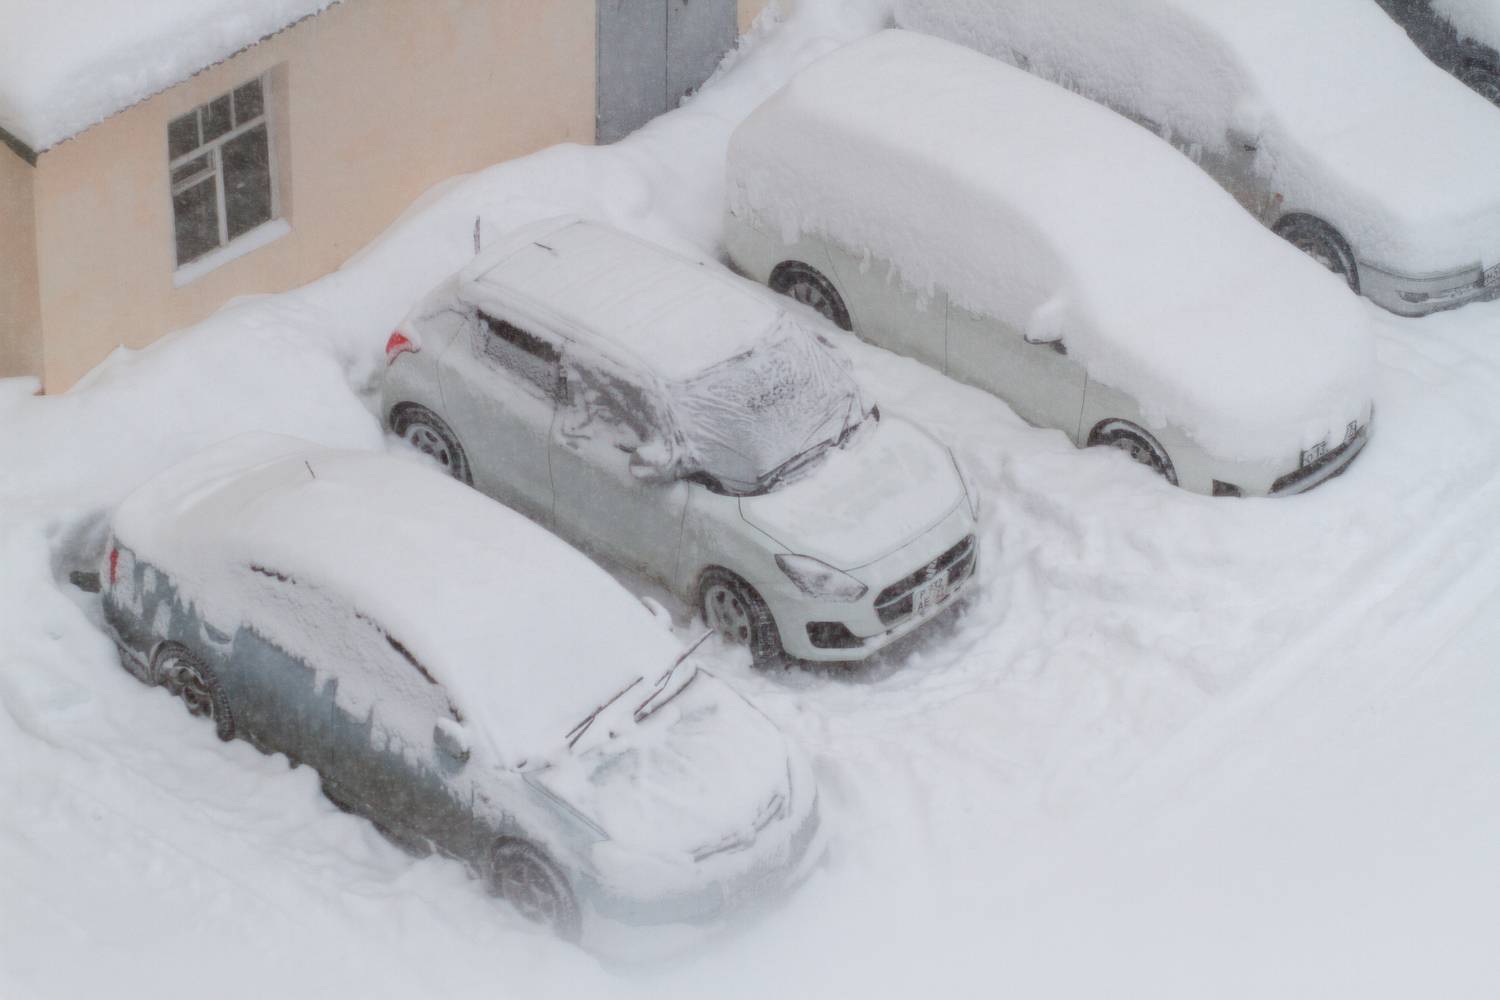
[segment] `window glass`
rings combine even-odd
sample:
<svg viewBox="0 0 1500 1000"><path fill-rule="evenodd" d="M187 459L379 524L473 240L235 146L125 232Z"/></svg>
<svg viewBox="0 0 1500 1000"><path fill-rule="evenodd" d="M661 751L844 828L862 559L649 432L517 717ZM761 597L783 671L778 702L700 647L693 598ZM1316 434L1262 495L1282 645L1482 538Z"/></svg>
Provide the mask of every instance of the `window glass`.
<svg viewBox="0 0 1500 1000"><path fill-rule="evenodd" d="M180 191L173 196L177 258L180 263L196 259L219 245L219 226L215 180L210 176L201 181Z"/></svg>
<svg viewBox="0 0 1500 1000"><path fill-rule="evenodd" d="M648 389L625 373L575 357L566 362L568 400L561 433L574 437L584 437L601 444L628 451L664 441L666 422L655 397Z"/></svg>
<svg viewBox="0 0 1500 1000"><path fill-rule="evenodd" d="M206 143L224 135L232 129L230 96L226 94L214 100L200 109L201 117L202 139Z"/></svg>
<svg viewBox="0 0 1500 1000"><path fill-rule="evenodd" d="M213 165L212 159L213 155L211 151L202 156L184 163L173 170L171 175L174 185L187 181L212 169Z"/></svg>
<svg viewBox="0 0 1500 1000"><path fill-rule="evenodd" d="M233 93L234 117L236 126L241 126L261 116L264 112L264 98L261 82L258 78L238 88Z"/></svg>
<svg viewBox="0 0 1500 1000"><path fill-rule="evenodd" d="M199 140L197 112L195 111L171 121L168 127L169 153L170 159L175 160L192 152L201 144Z"/></svg>
<svg viewBox="0 0 1500 1000"><path fill-rule="evenodd" d="M272 190L267 127L262 124L226 142L222 148L223 176L228 239L233 239L271 219L272 215Z"/></svg>
<svg viewBox="0 0 1500 1000"><path fill-rule="evenodd" d="M559 351L553 343L505 321L482 314L484 347L485 354L511 372L550 397L556 397L558 386L558 369Z"/></svg>

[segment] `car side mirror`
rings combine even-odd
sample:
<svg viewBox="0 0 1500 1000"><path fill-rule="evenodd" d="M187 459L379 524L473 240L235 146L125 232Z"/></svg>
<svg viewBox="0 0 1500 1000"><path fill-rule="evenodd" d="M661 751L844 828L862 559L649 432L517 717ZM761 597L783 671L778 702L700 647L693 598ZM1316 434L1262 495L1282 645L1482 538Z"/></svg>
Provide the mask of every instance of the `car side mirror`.
<svg viewBox="0 0 1500 1000"><path fill-rule="evenodd" d="M1258 133L1254 133L1241 127L1231 126L1227 132L1227 139L1232 153L1254 153L1259 149L1260 137Z"/></svg>
<svg viewBox="0 0 1500 1000"><path fill-rule="evenodd" d="M659 444L647 444L629 450L629 469L633 477L643 482L654 484L661 484L673 481L678 478L676 463L671 460L665 447Z"/></svg>
<svg viewBox="0 0 1500 1000"><path fill-rule="evenodd" d="M461 724L450 718L444 717L438 719L433 729L433 742L440 755L452 762L456 766L461 766L468 761L471 754L471 748L468 735Z"/></svg>

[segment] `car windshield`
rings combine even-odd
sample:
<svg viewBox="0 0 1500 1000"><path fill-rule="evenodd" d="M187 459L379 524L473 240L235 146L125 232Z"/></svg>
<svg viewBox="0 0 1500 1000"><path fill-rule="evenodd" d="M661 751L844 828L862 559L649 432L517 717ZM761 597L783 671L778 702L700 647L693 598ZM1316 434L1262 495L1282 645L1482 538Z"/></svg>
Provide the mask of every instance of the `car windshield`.
<svg viewBox="0 0 1500 1000"><path fill-rule="evenodd" d="M843 440L865 415L858 386L844 361L819 339L787 319L770 338L746 352L716 364L695 377L671 386L672 399L694 466L730 494L747 495L768 492L794 473L811 466L827 447Z"/></svg>

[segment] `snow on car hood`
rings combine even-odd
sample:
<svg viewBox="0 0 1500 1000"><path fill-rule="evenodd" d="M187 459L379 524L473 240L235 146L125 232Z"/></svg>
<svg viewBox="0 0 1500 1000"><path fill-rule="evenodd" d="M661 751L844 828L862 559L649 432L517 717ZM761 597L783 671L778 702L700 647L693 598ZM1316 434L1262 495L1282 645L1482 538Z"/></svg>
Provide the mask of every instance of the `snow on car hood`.
<svg viewBox="0 0 1500 1000"><path fill-rule="evenodd" d="M860 431L845 448L829 450L821 461L802 476L767 494L739 499L741 517L793 553L812 556L845 571L865 565L904 546L950 513L964 497L964 487L948 451L933 437L915 425L895 417L887 417Z"/></svg>
<svg viewBox="0 0 1500 1000"><path fill-rule="evenodd" d="M914 293L947 291L951 305L997 319L1012 330L1063 338L1070 353L1098 380L1135 396L1149 420L1176 425L1224 461L1282 461L1364 415L1373 378L1373 339L1366 310L1337 279L1249 218L1231 197L1185 157L1112 112L1031 75L935 38L892 30L843 48L814 64L746 119L731 140L728 162L728 207L790 240L809 231L890 262ZM882 169L850 171L850 159L879 161Z"/></svg>
<svg viewBox="0 0 1500 1000"><path fill-rule="evenodd" d="M640 699L632 698L626 711L596 724L611 727L605 737L581 745L581 751L527 777L593 821L619 846L664 858L701 860L751 847L761 831L793 812L788 743L773 723L717 678L699 670L679 694L637 724L628 713Z"/></svg>
<svg viewBox="0 0 1500 1000"><path fill-rule="evenodd" d="M1120 109L1164 125L1178 139L1225 151L1231 127L1260 142L1254 170L1269 179L1287 211L1309 211L1340 229L1360 258L1414 276L1500 262L1500 190L1493 181L1500 158L1500 118L1490 105L1424 57L1395 23L1372 0L1067 0L899 0L898 23L970 46Z"/></svg>

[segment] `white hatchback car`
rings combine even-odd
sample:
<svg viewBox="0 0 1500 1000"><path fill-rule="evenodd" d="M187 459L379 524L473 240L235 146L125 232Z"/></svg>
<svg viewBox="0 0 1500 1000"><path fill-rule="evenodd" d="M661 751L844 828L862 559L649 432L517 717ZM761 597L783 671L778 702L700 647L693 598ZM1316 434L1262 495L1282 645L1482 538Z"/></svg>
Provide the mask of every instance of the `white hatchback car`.
<svg viewBox="0 0 1500 1000"><path fill-rule="evenodd" d="M711 627L748 645L757 659L860 660L947 608L971 578L977 561L977 499L949 449L914 424L880 413L864 396L841 355L799 317L716 263L690 260L605 226L577 220L549 220L516 233L431 293L390 338L382 405L391 430L440 461L451 474L550 526L564 537L615 564L654 578L702 610Z"/></svg>
<svg viewBox="0 0 1500 1000"><path fill-rule="evenodd" d="M104 616L130 672L182 699L193 714L212 720L221 739L238 737L316 769L332 801L370 819L405 846L454 856L526 916L608 953L671 945L689 925L706 931L752 901L793 885L820 856L817 789L809 764L768 718L685 654L668 629L597 566L532 523L411 459L327 449L286 437L246 434L200 454L148 481L118 508L102 575Z"/></svg>
<svg viewBox="0 0 1500 1000"><path fill-rule="evenodd" d="M1398 315L1418 315L1500 295L1500 115L1480 97L1428 61L1373 0L982 0L898 0L897 23L976 48L1105 104L1157 133L1187 154L1266 225L1339 275L1352 289Z"/></svg>
<svg viewBox="0 0 1500 1000"><path fill-rule="evenodd" d="M737 269L818 309L845 329L998 395L1030 423L1062 429L1077 445L1115 445L1187 490L1217 495L1284 495L1304 491L1343 471L1368 440L1374 353L1367 311L1324 271L1244 216L1231 198L1182 156L1114 113L1024 72L937 38L892 29L839 50L816 62L748 117L730 139L725 244Z"/></svg>

